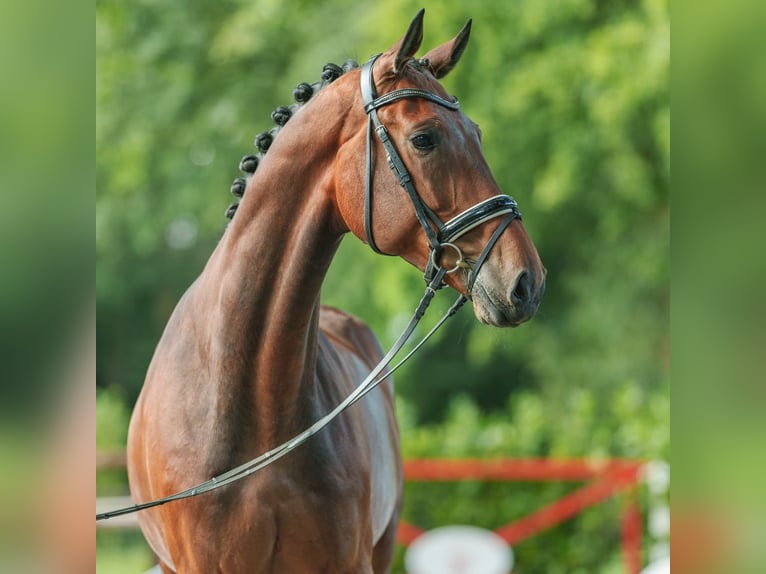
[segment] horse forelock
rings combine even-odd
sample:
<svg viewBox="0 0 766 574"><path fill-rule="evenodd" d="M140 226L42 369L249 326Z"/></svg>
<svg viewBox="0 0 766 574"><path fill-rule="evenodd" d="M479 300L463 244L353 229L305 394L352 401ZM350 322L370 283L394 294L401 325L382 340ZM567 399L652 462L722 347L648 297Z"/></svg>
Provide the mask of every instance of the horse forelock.
<svg viewBox="0 0 766 574"><path fill-rule="evenodd" d="M359 67L358 63L352 59L347 59L341 67L331 62L323 66L319 81L310 84L306 82L299 83L293 91L294 103L286 106L279 106L270 114L275 126L256 135L254 143L258 153L245 155L240 161L239 168L246 176L234 178L229 191L238 199L242 198L249 182L263 157L267 152L280 131L296 112L305 105L321 90L344 74ZM233 219L240 202L234 202L226 209L225 216L229 219Z"/></svg>

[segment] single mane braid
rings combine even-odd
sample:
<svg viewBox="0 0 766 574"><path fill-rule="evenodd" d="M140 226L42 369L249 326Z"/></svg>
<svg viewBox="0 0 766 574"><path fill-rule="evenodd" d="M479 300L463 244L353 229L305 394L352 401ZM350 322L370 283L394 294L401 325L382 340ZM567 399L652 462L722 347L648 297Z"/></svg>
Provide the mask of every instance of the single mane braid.
<svg viewBox="0 0 766 574"><path fill-rule="evenodd" d="M271 113L271 119L275 123L275 127L260 133L255 137L254 144L259 153L246 155L240 160L239 168L246 176L234 178L229 191L236 197L242 199L250 179L257 168L263 156L269 149L281 128L286 124L300 107L304 105L320 90L337 79L344 74L360 66L354 59L347 59L341 67L333 63L326 64L322 70L320 81L311 84L304 82L297 85L293 92L295 103L288 106L279 106ZM226 209L225 216L229 219L233 218L240 203L234 202Z"/></svg>

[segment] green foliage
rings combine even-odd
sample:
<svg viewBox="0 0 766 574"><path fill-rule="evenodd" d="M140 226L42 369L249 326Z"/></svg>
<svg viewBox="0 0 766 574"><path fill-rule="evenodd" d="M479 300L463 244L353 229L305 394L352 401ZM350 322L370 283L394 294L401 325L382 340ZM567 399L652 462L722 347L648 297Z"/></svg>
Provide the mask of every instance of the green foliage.
<svg viewBox="0 0 766 574"><path fill-rule="evenodd" d="M547 291L537 318L516 330L500 331L478 325L469 307L444 327L397 377L405 456L524 456L668 458L668 402L669 30L667 1L526 0L467 4L446 0L427 6L425 47L452 38L468 16L474 18L473 38L459 66L444 82L482 129L485 154L500 186L518 200L528 229L548 270ZM129 3L99 0L96 13L97 69L97 214L98 382L111 392L99 395L99 444L117 444L124 438L113 425L127 420L110 389L118 387L129 405L137 395L154 346L175 303L200 270L223 230L228 186L241 156L252 152L252 137L270 126L269 111L291 101L291 89L300 81L316 81L324 63L353 57L360 61L387 47L401 35L421 3L402 0L388 2L229 0L214 3L151 0ZM421 275L401 260L377 257L353 237L342 243L323 288L323 301L359 315L371 325L385 346L394 340L423 291ZM454 485L408 485L405 516L424 528L459 521L496 527L565 492L570 484L466 484ZM616 542L618 502L614 500L517 548L518 572L620 572ZM178 228L186 231L185 242L168 240ZM443 293L434 307L445 309L451 297Z"/></svg>
<svg viewBox="0 0 766 574"><path fill-rule="evenodd" d="M98 432L96 439L96 448L100 450L118 450L124 448L127 438L127 426L129 418L129 414L127 405L119 390L112 388L106 389L98 388L96 402L96 425Z"/></svg>
<svg viewBox="0 0 766 574"><path fill-rule="evenodd" d="M127 431L129 419L129 407L121 391L113 387L107 389L97 388L96 405L96 451L117 452L124 449L127 441ZM122 495L126 491L127 475L125 469L105 469L97 472L97 495L102 496Z"/></svg>
<svg viewBox="0 0 766 574"><path fill-rule="evenodd" d="M101 531L96 534L96 573L101 574L133 574L145 572L151 568L154 562L154 556L139 531Z"/></svg>

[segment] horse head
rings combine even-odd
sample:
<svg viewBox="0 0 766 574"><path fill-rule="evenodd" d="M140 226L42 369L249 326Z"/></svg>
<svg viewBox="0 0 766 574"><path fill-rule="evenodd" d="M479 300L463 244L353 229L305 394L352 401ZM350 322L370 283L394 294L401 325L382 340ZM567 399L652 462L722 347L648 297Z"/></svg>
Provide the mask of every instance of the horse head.
<svg viewBox="0 0 766 574"><path fill-rule="evenodd" d="M337 209L347 229L381 253L397 255L427 273L440 266L450 271L443 281L472 300L476 316L482 322L498 326L518 326L536 313L544 290L546 273L534 244L526 232L514 200L502 193L483 155L480 129L438 83L458 62L469 40L471 20L453 39L427 52L422 58L415 58L423 37L423 10L419 12L403 37L386 52L371 60L357 73L347 74L336 83L356 90L357 111L348 114L346 135L336 157L335 177ZM367 113L369 121L360 120L360 110ZM360 84L364 106L358 101Z"/></svg>

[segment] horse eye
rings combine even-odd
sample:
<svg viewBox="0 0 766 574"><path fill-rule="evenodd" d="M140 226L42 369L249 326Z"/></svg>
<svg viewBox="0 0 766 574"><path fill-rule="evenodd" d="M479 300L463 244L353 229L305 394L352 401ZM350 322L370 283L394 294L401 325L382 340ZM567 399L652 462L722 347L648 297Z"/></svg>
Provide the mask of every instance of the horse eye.
<svg viewBox="0 0 766 574"><path fill-rule="evenodd" d="M419 150L426 151L434 149L436 147L436 143L431 135L427 133L421 133L413 136L411 139L413 146Z"/></svg>

